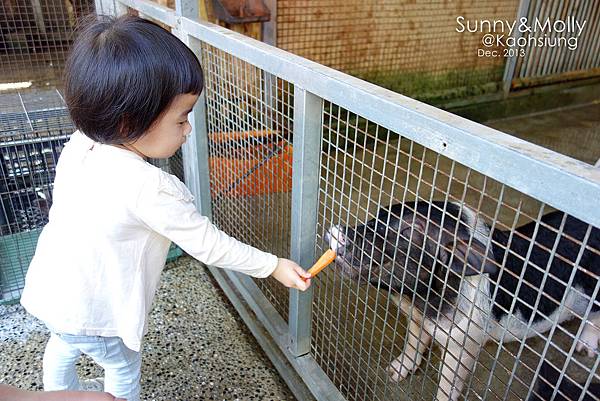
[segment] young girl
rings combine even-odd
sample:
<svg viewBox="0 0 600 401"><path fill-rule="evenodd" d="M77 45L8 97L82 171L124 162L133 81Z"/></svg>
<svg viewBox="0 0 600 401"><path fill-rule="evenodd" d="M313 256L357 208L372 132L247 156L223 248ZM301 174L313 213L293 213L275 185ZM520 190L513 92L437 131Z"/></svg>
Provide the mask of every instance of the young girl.
<svg viewBox="0 0 600 401"><path fill-rule="evenodd" d="M89 355L105 370L105 391L129 401L140 400L141 340L146 331L147 319L171 241L179 245L184 251L206 264L236 270L260 279L271 275L285 286L305 290L310 286L309 274L292 261L278 258L240 242L220 231L195 210L191 193L177 178L147 163L146 158L169 158L182 146L191 130L187 117L203 88L202 70L196 57L182 42L156 24L136 17L126 16L115 20L105 19L95 21L82 32L74 45L66 66L65 98L73 121L78 129L64 147L57 166L52 207L27 275L21 302L30 313L45 322L51 333L43 359L44 390L77 390L80 386L74 365L82 353Z"/></svg>

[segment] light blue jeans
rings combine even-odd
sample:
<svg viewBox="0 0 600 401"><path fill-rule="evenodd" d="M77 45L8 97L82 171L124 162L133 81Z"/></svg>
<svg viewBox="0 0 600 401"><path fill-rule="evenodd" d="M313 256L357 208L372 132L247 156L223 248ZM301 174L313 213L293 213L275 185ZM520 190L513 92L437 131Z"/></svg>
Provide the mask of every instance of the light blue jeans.
<svg viewBox="0 0 600 401"><path fill-rule="evenodd" d="M141 354L127 348L119 337L107 337L60 334L52 333L46 347L43 360L43 382L45 391L66 390L76 391L80 389L80 385L75 366L82 353L89 356L104 369L104 390L118 398L123 398L129 401L140 401Z"/></svg>

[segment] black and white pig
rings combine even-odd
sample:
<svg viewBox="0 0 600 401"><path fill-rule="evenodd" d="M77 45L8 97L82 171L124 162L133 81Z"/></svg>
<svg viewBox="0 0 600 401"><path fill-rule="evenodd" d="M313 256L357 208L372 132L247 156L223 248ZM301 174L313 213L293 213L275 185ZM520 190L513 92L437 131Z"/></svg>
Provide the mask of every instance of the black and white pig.
<svg viewBox="0 0 600 401"><path fill-rule="evenodd" d="M420 365L423 353L434 338L444 352L441 379L438 387L437 400L456 400L462 391L464 383L474 366L479 349L491 338L499 342L523 339L548 330L556 323L578 316L589 316L577 345L577 351L586 350L590 355L599 352L600 328L600 289L596 289L600 274L600 230L561 212L553 212L543 216L539 225L532 222L517 228L513 232L493 229L471 209L458 203L421 201L395 205L379 211L377 217L358 227L332 226L324 238L337 255L335 263L347 277L389 290L394 301L409 318L408 337L403 353L393 361L388 370L393 380L402 380ZM585 249L571 239L581 242L588 236ZM562 226L563 235L557 240L556 232ZM556 253L548 266L553 249ZM579 266L573 275L573 265Z"/></svg>

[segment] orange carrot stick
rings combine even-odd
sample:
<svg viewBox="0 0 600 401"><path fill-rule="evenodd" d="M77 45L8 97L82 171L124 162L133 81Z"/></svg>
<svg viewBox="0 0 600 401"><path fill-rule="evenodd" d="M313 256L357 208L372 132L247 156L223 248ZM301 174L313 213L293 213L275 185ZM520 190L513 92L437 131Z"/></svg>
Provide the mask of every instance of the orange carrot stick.
<svg viewBox="0 0 600 401"><path fill-rule="evenodd" d="M333 262L336 257L335 251L328 249L307 272L311 274L311 277L313 277L317 274L332 262Z"/></svg>

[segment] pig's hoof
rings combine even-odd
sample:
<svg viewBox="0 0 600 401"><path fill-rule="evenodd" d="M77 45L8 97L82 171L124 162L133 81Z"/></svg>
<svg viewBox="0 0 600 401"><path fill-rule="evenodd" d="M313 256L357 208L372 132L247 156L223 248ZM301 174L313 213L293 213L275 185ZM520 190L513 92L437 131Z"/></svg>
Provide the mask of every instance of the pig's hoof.
<svg viewBox="0 0 600 401"><path fill-rule="evenodd" d="M399 382L403 380L407 377L409 373L413 373L417 370L418 364L414 362L411 358L404 354L402 354L393 361L387 369L387 373L389 374L391 379L396 382Z"/></svg>
<svg viewBox="0 0 600 401"><path fill-rule="evenodd" d="M600 328L593 325L589 322L586 322L584 329L576 347L576 349L579 353L585 351L589 357L593 357L599 352L600 336Z"/></svg>

